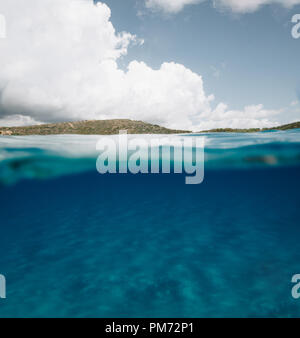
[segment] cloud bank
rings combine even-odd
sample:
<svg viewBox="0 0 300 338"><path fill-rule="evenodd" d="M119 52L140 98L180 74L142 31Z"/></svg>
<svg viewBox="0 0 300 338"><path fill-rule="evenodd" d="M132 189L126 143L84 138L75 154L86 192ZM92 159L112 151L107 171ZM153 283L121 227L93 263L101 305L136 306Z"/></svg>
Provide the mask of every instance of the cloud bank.
<svg viewBox="0 0 300 338"><path fill-rule="evenodd" d="M8 38L0 41L0 125L23 125L41 122L52 122L74 120L127 118L146 121L172 128L198 130L220 127L267 127L279 124L274 119L278 112L266 109L261 105L247 107L241 111L230 110L224 103L214 104L214 95L206 95L202 77L184 66L176 63L163 63L159 69L153 69L144 63L133 60L125 71L119 68L118 62L127 52L131 43L140 43L136 36L126 32L117 33L110 20L111 13L109 7L101 2L94 6L93 0L1 0L0 12L6 16Z"/></svg>
<svg viewBox="0 0 300 338"><path fill-rule="evenodd" d="M296 5L300 4L300 0L211 0L214 6L218 8L229 9L236 13L241 13L254 12L264 5L277 4L281 5L287 8L291 8ZM155 10L161 10L167 13L177 13L183 9L186 5L190 5L200 3L208 0L145 0L146 7Z"/></svg>

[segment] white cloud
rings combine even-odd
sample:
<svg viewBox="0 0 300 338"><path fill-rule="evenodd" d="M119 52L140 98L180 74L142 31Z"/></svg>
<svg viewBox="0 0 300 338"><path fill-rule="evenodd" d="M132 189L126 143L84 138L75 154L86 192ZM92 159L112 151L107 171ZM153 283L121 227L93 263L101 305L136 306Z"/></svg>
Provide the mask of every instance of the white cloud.
<svg viewBox="0 0 300 338"><path fill-rule="evenodd" d="M269 110L265 109L263 105L255 105L247 106L242 110L229 110L227 105L223 103L220 103L215 110L209 112L202 115L201 121L197 127L198 130L207 130L217 128L241 128L246 129L253 128L274 127L280 124L272 119L277 115L283 111L279 110Z"/></svg>
<svg viewBox="0 0 300 338"><path fill-rule="evenodd" d="M0 118L0 126L5 127L24 126L28 126L32 125L41 124L41 122L35 120L29 116L20 115L16 114L17 115L11 115L3 117L5 118Z"/></svg>
<svg viewBox="0 0 300 338"><path fill-rule="evenodd" d="M187 5L196 4L206 0L145 0L146 6L148 8L156 10L162 10L167 13L176 13L180 11Z"/></svg>
<svg viewBox="0 0 300 338"><path fill-rule="evenodd" d="M277 112L265 110L262 106L247 107L243 112L230 110L222 103L213 110L212 103L214 97L205 93L202 77L182 65L173 63L165 63L156 71L142 62L132 61L125 72L119 68L117 62L127 51L130 43L140 41L133 35L125 32L117 34L110 20L110 10L107 5L100 3L96 6L89 0L1 0L0 13L4 14L7 20L8 35L6 39L0 41L0 114L0 124L30 124L39 121L45 122L70 120L127 118L156 123L172 128L198 130L222 126L227 127L244 127L255 126L264 127L273 125Z"/></svg>
<svg viewBox="0 0 300 338"><path fill-rule="evenodd" d="M257 10L262 6L272 4L279 4L287 8L291 8L296 5L300 4L300 0L211 0L215 7L228 8L234 12L239 13L253 12ZM146 7L157 10L161 10L168 13L177 13L183 9L187 5L195 4L208 0L145 0Z"/></svg>

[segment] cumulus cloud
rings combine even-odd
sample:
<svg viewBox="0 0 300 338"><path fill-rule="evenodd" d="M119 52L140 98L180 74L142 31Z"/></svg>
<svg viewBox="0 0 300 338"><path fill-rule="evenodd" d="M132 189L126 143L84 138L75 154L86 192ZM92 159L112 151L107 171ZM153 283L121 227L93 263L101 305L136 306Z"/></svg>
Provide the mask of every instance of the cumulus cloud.
<svg viewBox="0 0 300 338"><path fill-rule="evenodd" d="M266 110L262 104L246 106L243 110L230 110L228 106L224 103L220 103L214 110L209 112L202 115L201 120L198 126L198 130L207 130L217 128L243 128L247 129L250 128L275 127L279 125L279 122L274 122L273 118L277 115L283 111L279 110Z"/></svg>
<svg viewBox="0 0 300 338"><path fill-rule="evenodd" d="M0 42L0 125L16 125L73 120L126 118L142 120L172 128L198 130L222 126L227 127L266 127L272 125L277 112L265 109L261 106L246 107L243 111L233 111L222 103L213 109L214 96L205 93L202 77L182 65L170 62L162 64L159 69L153 69L143 62L131 61L126 71L119 68L118 62L122 56L126 54L131 43L140 43L136 36L126 32L117 33L110 20L111 13L109 7L102 3L94 5L92 0L1 0L0 12L6 16L8 37Z"/></svg>
<svg viewBox="0 0 300 338"><path fill-rule="evenodd" d="M38 121L37 121L32 118L33 117L21 115L15 114L17 115L11 115L0 118L0 126L10 127L23 126L29 126L43 123Z"/></svg>
<svg viewBox="0 0 300 338"><path fill-rule="evenodd" d="M215 7L229 9L236 13L240 13L253 12L257 10L264 5L275 4L279 4L287 8L291 8L296 5L300 4L300 0L210 0ZM196 4L207 0L145 0L146 7L157 10L158 9L168 13L176 13L180 11L187 5Z"/></svg>

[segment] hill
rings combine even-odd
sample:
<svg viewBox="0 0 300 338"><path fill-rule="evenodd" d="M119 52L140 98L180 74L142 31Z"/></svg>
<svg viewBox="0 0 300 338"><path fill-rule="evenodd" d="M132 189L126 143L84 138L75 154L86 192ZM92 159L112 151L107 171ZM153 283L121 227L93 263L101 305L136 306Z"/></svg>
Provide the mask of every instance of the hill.
<svg viewBox="0 0 300 338"><path fill-rule="evenodd" d="M182 130L175 130L166 128L156 125L139 121L135 121L127 119L117 119L115 120L102 120L71 122L36 125L32 126L16 127L0 127L0 135L12 135L16 136L37 135L55 135L66 134L89 135L111 135L118 134L120 130L127 130L129 134L177 134L190 133L190 131ZM260 129L259 128L245 129L233 129L229 128L219 129L214 129L200 132L200 133L209 132L215 132L219 133L223 132L230 133L241 133L258 132L272 130L287 130L300 128L300 122L296 122L277 127Z"/></svg>
<svg viewBox="0 0 300 338"><path fill-rule="evenodd" d="M245 129L233 129L229 128L219 129L215 129L204 131L201 132L216 132L239 133L246 133L257 132L275 130L285 130L296 129L300 128L300 122L295 122L293 123L292 123L284 125L278 127L270 128L265 128L261 129L257 128Z"/></svg>
<svg viewBox="0 0 300 338"><path fill-rule="evenodd" d="M20 127L0 127L0 135L13 135L17 136L32 135L53 135L66 134L89 135L109 135L118 134L120 130L127 130L129 134L171 134L188 133L188 131L180 130L174 130L147 123L140 121L135 121L124 119L120 119L116 120L101 120L89 121L71 122L48 124Z"/></svg>

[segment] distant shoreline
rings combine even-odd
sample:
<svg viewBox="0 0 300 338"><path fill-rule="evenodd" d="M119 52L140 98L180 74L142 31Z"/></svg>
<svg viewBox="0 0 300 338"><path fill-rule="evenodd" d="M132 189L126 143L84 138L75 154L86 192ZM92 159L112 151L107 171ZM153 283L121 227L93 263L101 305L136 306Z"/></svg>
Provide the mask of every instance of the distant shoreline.
<svg viewBox="0 0 300 338"><path fill-rule="evenodd" d="M5 136L18 136L41 135L60 135L64 134L83 135L111 135L118 134L120 130L127 130L128 134L183 134L192 133L191 131L170 129L161 126L140 121L135 121L127 119L117 119L115 120L98 120L90 121L68 122L29 126L17 127L0 127L0 135ZM214 129L205 131L201 131L198 133L206 133L210 132L219 133L223 132L228 133L249 133L276 130L287 130L300 128L300 122L296 122L277 127L260 129L259 128L243 129L233 129L229 128L219 129Z"/></svg>
<svg viewBox="0 0 300 338"><path fill-rule="evenodd" d="M205 131L202 131L202 133L205 132L218 132L237 133L248 133L255 132L272 131L272 130L276 131L280 131L287 130L296 129L300 128L300 122L293 122L295 123L291 123L276 127L270 128L265 128L259 129L261 128L240 129L223 128L217 129L213 129Z"/></svg>

